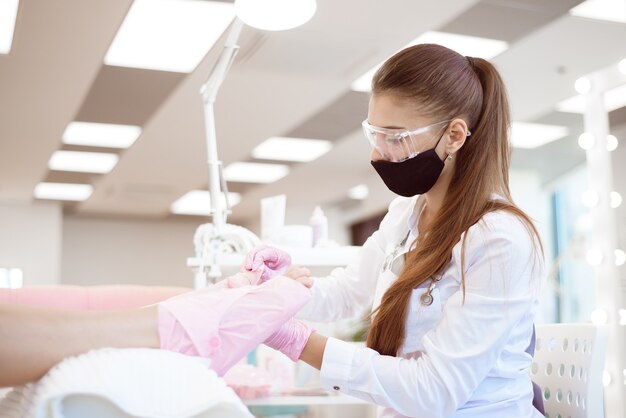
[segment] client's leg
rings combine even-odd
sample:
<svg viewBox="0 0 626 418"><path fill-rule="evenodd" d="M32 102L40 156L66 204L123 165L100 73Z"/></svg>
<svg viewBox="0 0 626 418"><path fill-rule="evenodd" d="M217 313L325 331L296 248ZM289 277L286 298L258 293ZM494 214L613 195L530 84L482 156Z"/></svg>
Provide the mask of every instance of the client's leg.
<svg viewBox="0 0 626 418"><path fill-rule="evenodd" d="M292 278L277 277L258 286L246 286L232 289L221 286L183 294L153 306L132 310L107 312L103 311L76 311L43 309L0 304L0 386L14 386L38 379L63 358L83 353L92 349L105 347L124 348L138 347L159 348L212 359L211 366L220 376L257 345L267 339L311 299L310 290Z"/></svg>
<svg viewBox="0 0 626 418"><path fill-rule="evenodd" d="M40 378L52 367L66 357L80 354L96 348L107 347L123 348L138 347L159 348L159 341L157 315L157 305L130 311L104 312L86 312L43 309L0 304L0 387L20 385Z"/></svg>
<svg viewBox="0 0 626 418"><path fill-rule="evenodd" d="M0 289L0 303L5 303L45 308L53 308L79 310L120 310L137 308L157 303L179 294L193 290L188 288L177 287L123 285L89 286L55 285L51 286L38 286L15 289Z"/></svg>

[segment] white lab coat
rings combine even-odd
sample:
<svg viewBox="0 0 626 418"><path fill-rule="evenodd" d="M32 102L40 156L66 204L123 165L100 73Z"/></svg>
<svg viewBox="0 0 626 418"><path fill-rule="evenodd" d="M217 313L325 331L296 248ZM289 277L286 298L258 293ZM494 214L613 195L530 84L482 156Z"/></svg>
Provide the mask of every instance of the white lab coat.
<svg viewBox="0 0 626 418"><path fill-rule="evenodd" d="M406 322L406 337L398 357L384 356L368 348L361 348L330 337L324 352L320 379L326 388L379 404L379 417L390 418L410 417L429 418L534 418L542 416L532 406L532 387L529 374L532 358L525 352L531 339L534 317L544 276L544 265L530 233L519 219L508 212L501 211L487 214L466 232L465 275L465 304L461 288L461 240L453 249L452 259L432 292L435 301L429 306L420 305L419 297L426 289L427 283L413 291L410 309ZM320 321L330 321L352 316L365 306L377 307L384 293L402 269L405 253L418 233L416 223L424 199L413 198L395 198L377 231L366 241L357 260L345 268L336 269L327 277L315 279L313 300L300 311L299 317ZM385 260L411 230L405 247L391 264L391 269L380 272Z"/></svg>

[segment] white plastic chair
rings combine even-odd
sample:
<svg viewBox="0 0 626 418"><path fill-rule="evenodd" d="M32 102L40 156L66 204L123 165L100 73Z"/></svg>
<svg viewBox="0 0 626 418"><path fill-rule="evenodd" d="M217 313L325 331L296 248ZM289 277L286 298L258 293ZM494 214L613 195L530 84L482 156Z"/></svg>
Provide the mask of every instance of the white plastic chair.
<svg viewBox="0 0 626 418"><path fill-rule="evenodd" d="M531 369L531 379L541 387L547 418L600 418L604 417L602 380L608 336L608 327L589 324L543 324L536 326L536 350Z"/></svg>

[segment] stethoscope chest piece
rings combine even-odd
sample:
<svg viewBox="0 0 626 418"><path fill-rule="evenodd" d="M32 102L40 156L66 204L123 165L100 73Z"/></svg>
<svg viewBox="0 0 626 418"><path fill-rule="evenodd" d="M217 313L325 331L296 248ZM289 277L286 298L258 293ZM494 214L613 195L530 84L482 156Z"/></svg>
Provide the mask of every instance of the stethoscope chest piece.
<svg viewBox="0 0 626 418"><path fill-rule="evenodd" d="M420 303L424 306L430 306L433 302L433 297L431 293L432 288L431 290L429 287L429 290L420 296Z"/></svg>

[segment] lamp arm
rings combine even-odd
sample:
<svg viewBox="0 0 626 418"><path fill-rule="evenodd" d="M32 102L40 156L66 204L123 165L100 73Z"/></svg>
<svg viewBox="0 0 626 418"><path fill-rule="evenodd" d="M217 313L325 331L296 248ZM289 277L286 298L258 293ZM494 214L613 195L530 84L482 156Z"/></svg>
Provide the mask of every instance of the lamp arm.
<svg viewBox="0 0 626 418"><path fill-rule="evenodd" d="M222 163L218 157L214 110L214 106L218 92L232 64L239 49L237 42L244 23L236 17L231 26L221 54L213 68L207 80L200 90L204 105L204 112L207 153L207 159L209 175L209 188L211 204L210 212L215 233L211 240L209 253L210 257L208 277L214 280L221 277L221 272L217 258L219 251L222 236L230 208L226 186L222 173ZM200 265L200 275L204 270L204 266ZM224 193L224 200L220 197Z"/></svg>

